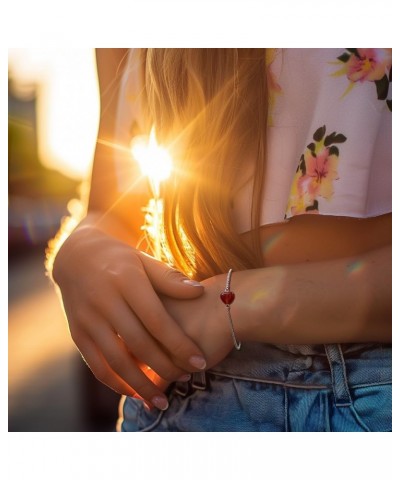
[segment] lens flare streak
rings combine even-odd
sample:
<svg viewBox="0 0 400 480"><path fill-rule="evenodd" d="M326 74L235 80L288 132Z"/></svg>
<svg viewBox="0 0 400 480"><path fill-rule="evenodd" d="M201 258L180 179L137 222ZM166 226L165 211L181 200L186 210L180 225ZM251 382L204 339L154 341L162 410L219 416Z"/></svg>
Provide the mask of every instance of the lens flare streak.
<svg viewBox="0 0 400 480"><path fill-rule="evenodd" d="M149 137L143 136L134 137L131 143L131 149L133 157L138 163L143 174L148 177L155 198L159 198L160 194L160 184L170 176L172 169L172 159L167 149L158 145L156 140L154 127Z"/></svg>
<svg viewBox="0 0 400 480"><path fill-rule="evenodd" d="M163 201L160 197L160 184L171 175L172 169L172 159L167 149L158 145L155 134L155 130L153 127L149 136L138 136L133 138L131 144L131 152L134 160L138 163L143 175L148 179L153 196L144 209L145 215L145 222L143 229L149 237L153 246L154 256L158 259L171 263L172 259L167 248L163 225Z"/></svg>

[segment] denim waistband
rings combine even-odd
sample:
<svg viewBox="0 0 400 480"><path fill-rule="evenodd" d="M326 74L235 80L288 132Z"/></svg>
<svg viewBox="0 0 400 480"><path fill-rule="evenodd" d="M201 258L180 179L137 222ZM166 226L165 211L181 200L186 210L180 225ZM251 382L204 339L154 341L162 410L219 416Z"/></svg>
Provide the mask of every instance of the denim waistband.
<svg viewBox="0 0 400 480"><path fill-rule="evenodd" d="M222 362L206 372L197 372L193 374L190 383L178 382L173 385L175 393L184 396L188 395L193 389L204 390L208 388L208 376L225 377L237 380L275 384L287 388L310 389L332 389L336 407L351 407L353 403L351 392L352 387L364 387L391 384L392 378L391 372L392 354L391 344L332 344L303 346L302 351L308 354L299 353L299 345L294 351L289 351L291 346L273 345L255 343L243 343L240 351L234 349Z"/></svg>
<svg viewBox="0 0 400 480"><path fill-rule="evenodd" d="M256 380L262 382L277 383L300 388L326 388L337 382L345 384L340 389L355 386L391 383L391 344L342 344L303 346L302 351L307 353L299 353L299 346L295 346L297 351L291 351L291 346L274 345L252 342L243 344L240 351L234 350L219 364L211 369L210 372L219 375L236 378Z"/></svg>

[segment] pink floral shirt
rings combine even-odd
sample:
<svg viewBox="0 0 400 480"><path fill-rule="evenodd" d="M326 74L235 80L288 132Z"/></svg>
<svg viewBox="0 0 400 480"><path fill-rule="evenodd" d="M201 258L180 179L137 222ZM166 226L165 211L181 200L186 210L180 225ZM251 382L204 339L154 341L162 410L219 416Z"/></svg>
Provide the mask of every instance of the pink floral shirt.
<svg viewBox="0 0 400 480"><path fill-rule="evenodd" d="M391 49L275 49L270 68L270 115L267 135L268 153L261 224L272 224L302 214L313 214L343 216L362 218L375 216L391 212L392 155L391 146ZM234 208L238 231L243 232L250 229L249 214L251 195L251 182L239 189Z"/></svg>
<svg viewBox="0 0 400 480"><path fill-rule="evenodd" d="M391 144L392 121L391 116L391 49L360 49L269 49L266 54L269 67L268 83L270 112L268 117L266 173L261 221L262 225L281 222L294 216L304 214L344 216L362 218L375 216L391 212L392 157ZM141 118L137 102L132 101L133 86L137 80L137 66L131 53L123 80L117 134L121 138L128 136L132 118ZM238 186L233 205L236 228L240 233L250 230L250 209L253 184L249 181ZM124 169L119 169L121 183L129 177Z"/></svg>

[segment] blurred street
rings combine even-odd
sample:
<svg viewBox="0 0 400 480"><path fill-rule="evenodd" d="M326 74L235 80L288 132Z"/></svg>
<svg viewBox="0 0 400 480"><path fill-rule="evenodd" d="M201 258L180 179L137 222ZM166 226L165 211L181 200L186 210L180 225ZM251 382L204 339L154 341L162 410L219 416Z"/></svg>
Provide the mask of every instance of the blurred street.
<svg viewBox="0 0 400 480"><path fill-rule="evenodd" d="M57 431L113 431L117 412L118 396L104 387L96 381L78 353L69 335L66 321L56 294L49 280L45 277L43 263L44 249L38 249L11 259L9 265L9 431L40 431L44 432Z"/></svg>
<svg viewBox="0 0 400 480"><path fill-rule="evenodd" d="M92 159L95 134L97 128L96 111L97 93L95 81L94 52L90 49L74 52L70 50L57 53L52 50L11 49L9 58L8 93L8 178L9 336L8 360L9 386L9 431L113 431L116 419L119 396L98 382L83 361L69 336L67 324L54 288L45 274L44 263L46 243L57 233L62 218L71 214L70 201L79 198ZM72 90L72 85L66 85L69 71L76 71L78 58L80 75L74 91L84 91L86 96L93 104L84 103L75 93L65 97L65 89ZM82 124L92 130L87 132ZM77 110L71 109L74 104Z"/></svg>
<svg viewBox="0 0 400 480"><path fill-rule="evenodd" d="M38 252L12 262L9 269L9 431L79 431L81 422L78 406L79 402L76 382L74 380L77 363L74 348L68 336L65 321L56 295L44 273L43 259Z"/></svg>

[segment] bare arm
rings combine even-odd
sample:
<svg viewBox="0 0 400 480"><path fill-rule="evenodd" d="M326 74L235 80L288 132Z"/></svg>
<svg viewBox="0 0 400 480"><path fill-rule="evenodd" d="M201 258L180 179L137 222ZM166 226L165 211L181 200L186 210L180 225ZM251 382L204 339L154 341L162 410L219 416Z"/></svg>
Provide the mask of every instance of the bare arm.
<svg viewBox="0 0 400 480"><path fill-rule="evenodd" d="M251 272L237 272L235 280L238 300L236 305L237 325L238 333L246 340L257 340L273 343L291 343L295 344L308 343L391 342L391 247L387 246L356 257L313 263L269 268Z"/></svg>
<svg viewBox="0 0 400 480"><path fill-rule="evenodd" d="M236 295L231 312L238 340L286 344L303 344L377 342L391 342L391 246L389 245L354 257L292 265L276 266L233 273L231 289ZM164 298L164 303L172 314L206 353L208 366L213 366L224 358L233 347L226 310L219 297L225 286L226 275L219 275L204 281L205 293L203 297L189 301L183 301Z"/></svg>
<svg viewBox="0 0 400 480"><path fill-rule="evenodd" d="M138 171L135 186L121 192L117 185L113 154L117 152L122 163L129 153L129 145L114 144L114 127L116 115L120 71L126 54L125 49L102 49L97 52L98 72L101 95L101 116L93 169L88 214L61 246L54 260L53 277L59 288L72 337L89 366L98 379L120 393L128 395L138 394L159 408L165 408L168 403L161 389L148 378L147 366L151 367L160 377L169 381L175 380L185 373L202 369L205 365L202 352L193 340L189 338L165 309L158 297L159 293L181 298L193 298L203 294L203 288L172 269L135 248L141 233L140 227L143 221L141 208L147 204L148 194Z"/></svg>

